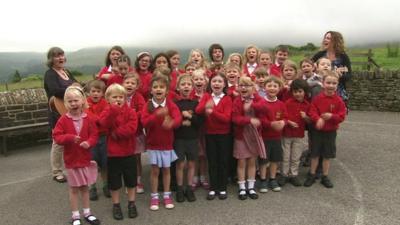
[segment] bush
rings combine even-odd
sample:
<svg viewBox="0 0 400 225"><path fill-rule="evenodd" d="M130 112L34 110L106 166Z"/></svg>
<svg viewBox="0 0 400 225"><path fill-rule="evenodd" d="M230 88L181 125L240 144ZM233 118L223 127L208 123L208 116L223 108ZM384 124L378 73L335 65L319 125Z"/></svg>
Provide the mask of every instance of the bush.
<svg viewBox="0 0 400 225"><path fill-rule="evenodd" d="M83 74L83 73L77 70L71 70L70 72L72 76L77 77L78 76L82 76Z"/></svg>
<svg viewBox="0 0 400 225"><path fill-rule="evenodd" d="M12 79L12 83L17 83L21 81L21 79L22 79L20 74L18 70L16 70L14 74Z"/></svg>
<svg viewBox="0 0 400 225"><path fill-rule="evenodd" d="M43 75L31 74L33 75L30 75L26 77L21 79L21 82L26 82L35 81L39 81L43 80Z"/></svg>

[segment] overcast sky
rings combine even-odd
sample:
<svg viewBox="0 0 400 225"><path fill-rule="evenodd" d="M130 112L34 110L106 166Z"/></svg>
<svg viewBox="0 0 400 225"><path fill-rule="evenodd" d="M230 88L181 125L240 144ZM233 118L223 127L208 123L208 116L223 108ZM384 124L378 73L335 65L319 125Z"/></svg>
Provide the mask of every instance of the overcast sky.
<svg viewBox="0 0 400 225"><path fill-rule="evenodd" d="M319 45L324 33L329 30L337 30L343 34L347 45L392 41L400 41L400 0L324 0L240 0L199 0L195 1L169 0L142 0L134 1L110 0L106 1L102 0L93 1L87 0L37 0L7 0L1 2L0 25L0 52L11 51L34 51L45 52L52 46L59 46L68 51L72 51L87 47L120 45L124 46L185 47L197 48L207 46L212 43L217 42L227 46L245 46L251 43L262 46L272 46L283 43L285 44L302 45L310 41Z"/></svg>

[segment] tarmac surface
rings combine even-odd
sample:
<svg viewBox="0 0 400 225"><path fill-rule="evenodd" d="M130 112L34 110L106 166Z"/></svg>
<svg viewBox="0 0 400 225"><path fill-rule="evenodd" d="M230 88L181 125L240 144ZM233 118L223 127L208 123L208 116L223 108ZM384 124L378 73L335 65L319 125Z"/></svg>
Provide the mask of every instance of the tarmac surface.
<svg viewBox="0 0 400 225"><path fill-rule="evenodd" d="M228 200L206 201L206 191L200 189L196 191L197 202L175 203L175 209L169 210L162 207L157 212L149 211L149 165L144 166L144 179L146 194L137 195L138 218L132 219L127 218L125 195L121 203L125 218L121 221L113 220L111 212L111 201L100 194L98 202L91 202L92 212L105 224L229 224L337 224L341 225L400 224L400 179L398 173L400 166L400 113L351 111L346 120L338 131L337 146L337 157L332 163L330 176L335 186L333 189L327 189L317 182L311 187L294 187L288 183L279 193L269 192L261 195L258 200L248 199L244 201L237 200L237 185L229 185ZM68 224L71 215L68 198L67 185L54 182L50 175L49 154L50 144L11 151L8 157L0 156L0 225L58 225ZM301 168L301 177L303 181L309 168Z"/></svg>

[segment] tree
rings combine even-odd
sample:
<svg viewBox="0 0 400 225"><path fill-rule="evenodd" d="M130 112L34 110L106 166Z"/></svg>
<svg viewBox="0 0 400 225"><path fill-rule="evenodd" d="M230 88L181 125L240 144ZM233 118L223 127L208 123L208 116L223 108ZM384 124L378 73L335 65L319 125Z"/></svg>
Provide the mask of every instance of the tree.
<svg viewBox="0 0 400 225"><path fill-rule="evenodd" d="M21 81L21 79L22 79L20 74L18 70L16 70L13 76L12 81L13 83L17 83Z"/></svg>

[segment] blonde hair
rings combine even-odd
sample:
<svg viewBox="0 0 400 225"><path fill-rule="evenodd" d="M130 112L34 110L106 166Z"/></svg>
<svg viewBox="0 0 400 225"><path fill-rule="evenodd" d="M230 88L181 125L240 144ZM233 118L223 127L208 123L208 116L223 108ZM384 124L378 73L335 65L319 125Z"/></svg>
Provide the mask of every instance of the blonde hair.
<svg viewBox="0 0 400 225"><path fill-rule="evenodd" d="M333 71L327 70L329 71L324 71L322 74L322 81L326 81L324 80L328 77L333 77L337 79L338 81L339 79L339 75L334 71Z"/></svg>
<svg viewBox="0 0 400 225"><path fill-rule="evenodd" d="M265 84L273 82L278 84L281 89L283 86L283 81L279 78L275 76L268 76L265 82Z"/></svg>
<svg viewBox="0 0 400 225"><path fill-rule="evenodd" d="M192 59L192 55L194 52L198 52L201 56L202 59L198 66L204 69L207 69L208 67L208 63L206 58L203 52L199 49L192 49L190 52L189 56L188 57L188 63L193 63Z"/></svg>
<svg viewBox="0 0 400 225"><path fill-rule="evenodd" d="M243 58L241 54L239 53L231 53L228 58L227 63L233 63L231 60L231 58L235 56L239 57L240 61L238 66L241 68L242 68L243 64Z"/></svg>
<svg viewBox="0 0 400 225"><path fill-rule="evenodd" d="M248 45L245 49L243 53L243 65L246 65L248 61L247 55L247 51L252 48L256 49L257 54L256 55L256 62L258 63L260 51L258 47L256 45L250 44L252 45Z"/></svg>
<svg viewBox="0 0 400 225"><path fill-rule="evenodd" d="M66 98L67 94L69 94L70 93L75 95L81 97L82 101L83 101L82 110L84 110L88 108L88 106L85 93L81 87L76 85L71 85L65 90L64 99L64 104L67 109L68 109L68 104Z"/></svg>
<svg viewBox="0 0 400 225"><path fill-rule="evenodd" d="M113 93L115 93L124 95L125 99L127 94L127 93L125 88L122 85L115 83L111 85L106 89L105 95L108 102L110 97Z"/></svg>
<svg viewBox="0 0 400 225"><path fill-rule="evenodd" d="M256 68L254 72L254 74L257 78L261 77L265 77L269 76L269 74L267 70L268 69L266 69L263 67L258 67L260 68Z"/></svg>
<svg viewBox="0 0 400 225"><path fill-rule="evenodd" d="M141 82L140 81L139 75L135 72L130 72L126 74L123 79L124 81L131 78L135 79L138 87L139 87Z"/></svg>
<svg viewBox="0 0 400 225"><path fill-rule="evenodd" d="M254 82L252 81L250 77L246 76L242 76L242 78L241 76L238 83L239 85L242 84L249 85L253 85L254 87Z"/></svg>
<svg viewBox="0 0 400 225"><path fill-rule="evenodd" d="M241 68L236 64L232 62L228 63L224 66L224 69L225 71L229 69L234 69L238 71L240 75L241 73Z"/></svg>
<svg viewBox="0 0 400 225"><path fill-rule="evenodd" d="M193 81L191 76L190 75L185 73L185 74L180 75L177 80L176 86L176 90L178 90L178 88L181 82L185 79L189 79L193 86Z"/></svg>

